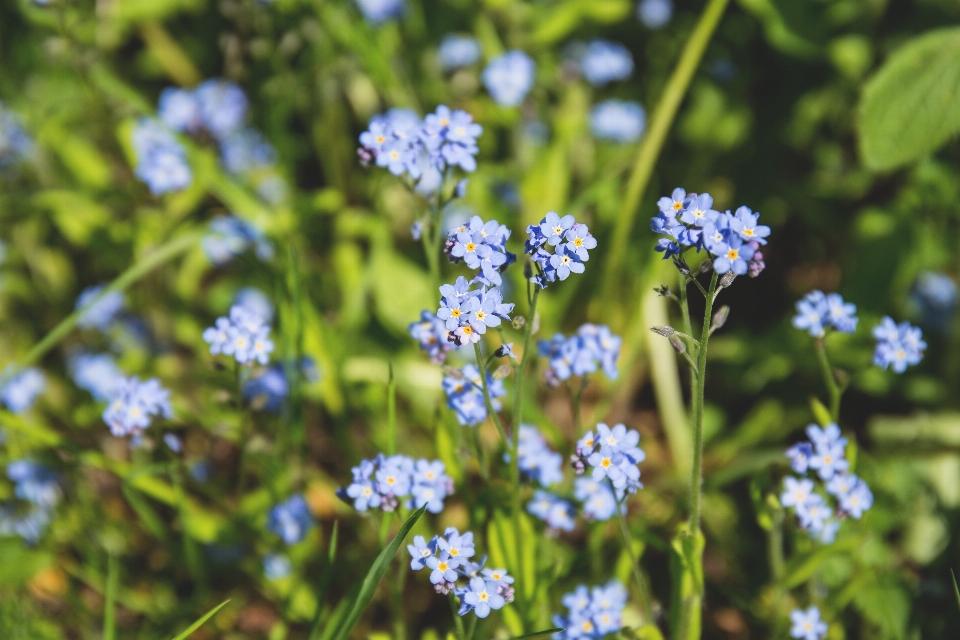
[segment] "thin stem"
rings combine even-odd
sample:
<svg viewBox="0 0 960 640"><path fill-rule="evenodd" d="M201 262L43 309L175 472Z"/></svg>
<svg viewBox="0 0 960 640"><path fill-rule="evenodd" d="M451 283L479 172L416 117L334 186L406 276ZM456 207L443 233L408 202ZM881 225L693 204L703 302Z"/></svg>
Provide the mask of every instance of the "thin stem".
<svg viewBox="0 0 960 640"><path fill-rule="evenodd" d="M684 280L685 283L690 282L696 285L696 286L700 291L702 295L706 298L707 296L707 292L699 281L695 277L691 276L685 276L681 275L681 280Z"/></svg>
<svg viewBox="0 0 960 640"><path fill-rule="evenodd" d="M700 527L702 492L703 440L703 419L705 380L707 351L715 291L718 280L718 274L714 272L711 281L706 303L698 357L697 374L694 397L694 456L691 485L690 524L690 532L692 536Z"/></svg>
<svg viewBox="0 0 960 640"><path fill-rule="evenodd" d="M679 108L711 38L721 18L729 0L709 0L696 26L687 41L675 68L652 114L648 131L640 144L633 170L629 178L622 206L616 218L606 270L607 274L617 274L623 262L631 235L632 225L642 198L652 175L655 164L660 155Z"/></svg>
<svg viewBox="0 0 960 640"><path fill-rule="evenodd" d="M828 391L829 399L829 410L832 421L837 422L839 418L839 414L842 391L837 381L827 355L825 345L825 337L819 337L815 339L815 348L822 375Z"/></svg>
<svg viewBox="0 0 960 640"><path fill-rule="evenodd" d="M642 624L653 624L653 617L651 600L649 591L638 561L632 547L632 541L626 521L622 511L621 500L615 499L618 523L623 544L627 551L630 558L633 575L637 585L641 608ZM611 488L615 493L616 491L611 484Z"/></svg>
<svg viewBox="0 0 960 640"><path fill-rule="evenodd" d="M103 640L114 640L116 636L116 598L118 583L118 561L116 556L112 553L108 553L107 566L107 577L105 593L104 618L103 627Z"/></svg>
<svg viewBox="0 0 960 640"><path fill-rule="evenodd" d="M388 394L388 440L387 447L388 455L391 456L396 453L396 382L393 369L393 364L389 363Z"/></svg>
<svg viewBox="0 0 960 640"><path fill-rule="evenodd" d="M571 394L572 400L574 425L575 433L579 435L582 431L581 408L581 402L582 396L587 384L587 378L581 378L579 389L575 392L568 384L567 387Z"/></svg>
<svg viewBox="0 0 960 640"><path fill-rule="evenodd" d="M475 614L471 618L467 628L466 635L466 640L472 640L476 629L478 618Z"/></svg>
<svg viewBox="0 0 960 640"><path fill-rule="evenodd" d="M692 326L690 318L688 298L687 293L687 288L688 282L686 277L680 274L680 291L679 302L681 309L684 332L689 335L693 335ZM699 284L696 280L693 281Z"/></svg>
<svg viewBox="0 0 960 640"><path fill-rule="evenodd" d="M451 590L448 594L448 599L450 603L456 631L456 637L460 640L465 640L465 637L463 625L461 618L458 612L459 607L454 593Z"/></svg>
<svg viewBox="0 0 960 640"><path fill-rule="evenodd" d="M479 429L475 427L465 427L473 433L473 442L476 452L481 473L481 475L485 481L489 481L489 471L479 434Z"/></svg>
<svg viewBox="0 0 960 640"><path fill-rule="evenodd" d="M186 233L165 244L143 257L105 287L101 293L84 308L73 312L52 329L42 340L35 345L19 363L17 371L33 364L66 337L75 326L83 312L97 303L104 297L114 292L122 291L155 269L193 247L208 232L205 230ZM8 375L12 376L17 373L16 369Z"/></svg>
<svg viewBox="0 0 960 640"><path fill-rule="evenodd" d="M783 619L784 592L782 582L785 572L785 561L783 545L784 510L777 508L773 514L771 527L768 533L768 553L774 589L774 613L777 620Z"/></svg>
<svg viewBox="0 0 960 640"><path fill-rule="evenodd" d="M482 388L488 413L490 414L503 441L508 448L510 447L510 442L507 437L503 427L499 416L495 410L492 401L489 390L489 385L487 379L487 375L480 348L479 341L474 344L477 363L482 384Z"/></svg>
<svg viewBox="0 0 960 640"><path fill-rule="evenodd" d="M393 610L394 624L394 636L395 640L405 640L406 636L406 627L403 615L404 610L402 603L403 586L406 576L406 563L401 559L395 559L396 571L396 578L392 581L391 588L391 602Z"/></svg>

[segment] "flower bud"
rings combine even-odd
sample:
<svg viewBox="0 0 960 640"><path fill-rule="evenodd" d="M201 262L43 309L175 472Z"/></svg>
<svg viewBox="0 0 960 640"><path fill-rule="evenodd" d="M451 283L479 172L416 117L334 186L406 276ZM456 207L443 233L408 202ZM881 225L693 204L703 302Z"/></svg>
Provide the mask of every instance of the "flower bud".
<svg viewBox="0 0 960 640"><path fill-rule="evenodd" d="M533 276L533 272L531 263L529 261L524 264L523 274L524 272L524 277L527 281Z"/></svg>
<svg viewBox="0 0 960 640"><path fill-rule="evenodd" d="M498 367L493 374L493 379L503 379L509 376L512 370L509 365L503 365Z"/></svg>
<svg viewBox="0 0 960 640"><path fill-rule="evenodd" d="M668 297L672 295L671 289L665 285L660 285L660 287L654 289L658 294L659 296L664 297Z"/></svg>
<svg viewBox="0 0 960 640"><path fill-rule="evenodd" d="M525 317L517 315L513 318L512 322L513 328L519 330L523 328L525 324Z"/></svg>
<svg viewBox="0 0 960 640"><path fill-rule="evenodd" d="M689 265L680 257L674 257L673 262L675 266L681 274L687 276L691 275L691 271Z"/></svg>
<svg viewBox="0 0 960 640"><path fill-rule="evenodd" d="M682 354L686 352L686 347L682 340L678 336L674 335L669 338L669 340L671 345L678 354Z"/></svg>
<svg viewBox="0 0 960 640"><path fill-rule="evenodd" d="M699 269L700 273L708 273L713 270L713 265L712 260L706 258L700 265Z"/></svg>
<svg viewBox="0 0 960 640"><path fill-rule="evenodd" d="M669 326L653 326L650 330L664 337L668 337L669 338L675 334L675 330Z"/></svg>
<svg viewBox="0 0 960 640"><path fill-rule="evenodd" d="M710 330L712 332L723 327L729 317L730 307L723 304L717 312L715 312L712 318Z"/></svg>
<svg viewBox="0 0 960 640"><path fill-rule="evenodd" d="M726 288L731 286L737 275L732 271L727 271L721 278L719 284L720 288Z"/></svg>

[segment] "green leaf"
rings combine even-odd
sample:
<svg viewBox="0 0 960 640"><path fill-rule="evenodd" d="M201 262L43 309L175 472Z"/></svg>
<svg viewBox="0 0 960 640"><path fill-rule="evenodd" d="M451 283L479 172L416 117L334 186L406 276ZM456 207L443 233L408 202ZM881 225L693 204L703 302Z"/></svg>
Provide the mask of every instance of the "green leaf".
<svg viewBox="0 0 960 640"><path fill-rule="evenodd" d="M955 574L951 568L951 575L954 588L954 592L958 603L958 607L960 607L960 589L958 586Z"/></svg>
<svg viewBox="0 0 960 640"><path fill-rule="evenodd" d="M860 151L866 165L871 169L884 170L908 164L933 152L960 131L960 111L957 107L960 95L960 28L953 27L932 31L911 40L894 52L875 75L866 84L860 101L858 126Z"/></svg>
<svg viewBox="0 0 960 640"><path fill-rule="evenodd" d="M784 585L789 588L794 588L808 580L826 560L835 555L849 554L863 543L862 538L847 538L838 541L828 546L821 547L811 554L797 558L788 565Z"/></svg>
<svg viewBox="0 0 960 640"><path fill-rule="evenodd" d="M196 621L189 627L180 634L173 638L172 640L184 640L188 637L214 615L231 600L228 599L215 607L209 611L202 617Z"/></svg>
<svg viewBox="0 0 960 640"><path fill-rule="evenodd" d="M426 510L426 504L411 515L388 546L384 548L374 561L366 575L351 608L348 612L334 635L332 640L345 640L359 619L365 607L371 600L380 581L389 568L391 562L407 535Z"/></svg>
<svg viewBox="0 0 960 640"><path fill-rule="evenodd" d="M339 521L335 521L329 544L327 562L320 583L320 587L318 592L316 609L309 639L316 640L320 637L320 626L323 604L332 576L332 571L337 549Z"/></svg>
<svg viewBox="0 0 960 640"><path fill-rule="evenodd" d="M534 638L561 632L565 630L564 628L560 628L558 627L530 633L523 635L511 637L510 640L521 640L529 638Z"/></svg>

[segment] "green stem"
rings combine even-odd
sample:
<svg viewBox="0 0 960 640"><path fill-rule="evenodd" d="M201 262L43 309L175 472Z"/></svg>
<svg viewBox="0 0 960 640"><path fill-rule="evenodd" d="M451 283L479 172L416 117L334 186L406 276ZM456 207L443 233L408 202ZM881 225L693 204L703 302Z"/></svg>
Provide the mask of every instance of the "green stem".
<svg viewBox="0 0 960 640"><path fill-rule="evenodd" d="M98 303L102 298L111 293L124 290L147 274L191 248L207 233L205 229L186 233L165 244L146 255L115 279L93 300L84 308L73 312L58 324L39 342L35 345L19 363L18 369L29 367L65 338L76 325L83 311ZM10 375L16 375L15 371Z"/></svg>
<svg viewBox="0 0 960 640"><path fill-rule="evenodd" d="M842 394L842 390L839 385L834 374L826 352L824 337L819 337L815 339L815 348L822 375L828 391L829 399L829 408L831 419L836 423L839 418L840 405Z"/></svg>
<svg viewBox="0 0 960 640"><path fill-rule="evenodd" d="M454 621L456 632L456 637L460 640L465 640L465 637L463 625L461 618L458 612L459 607L457 602L456 597L451 590L448 594L448 599L450 603Z"/></svg>
<svg viewBox="0 0 960 640"><path fill-rule="evenodd" d="M478 618L475 614L471 618L467 628L466 635L466 640L472 640L474 635L477 624Z"/></svg>
<svg viewBox="0 0 960 640"><path fill-rule="evenodd" d="M781 584L785 574L785 559L783 546L784 542L783 536L784 510L778 508L773 512L772 524L768 534L768 552L774 591L774 612L775 620L780 621L784 616L783 608L784 600L784 590Z"/></svg>
<svg viewBox="0 0 960 640"><path fill-rule="evenodd" d="M527 367L531 353L531 339L536 318L536 309L541 290L539 286L534 286L528 317L525 322L521 361L515 368L515 378L512 419L512 451L516 454L519 446L519 433L523 418L523 386ZM524 550L525 544L521 525L522 509L519 455L512 455L511 462L513 498L514 496L513 516L515 552L516 562L522 563L525 557ZM515 596L518 602L522 632L527 633L527 608L525 604L525 586L518 584L515 590ZM523 575L520 565L515 570L517 575Z"/></svg>
<svg viewBox="0 0 960 640"><path fill-rule="evenodd" d="M392 362L389 366L388 393L388 441L387 446L388 456L393 456L396 452L396 384Z"/></svg>
<svg viewBox="0 0 960 640"><path fill-rule="evenodd" d="M482 384L482 389L488 413L490 414L503 441L508 448L510 447L510 442L507 437L498 413L495 411L489 391L486 369L482 356L479 341L474 344L477 363Z"/></svg>
<svg viewBox="0 0 960 640"><path fill-rule="evenodd" d="M727 5L730 0L708 0L707 6L686 43L683 51L651 116L649 128L639 147L635 164L628 181L622 207L617 215L605 272L609 274L617 274L623 263L630 238L634 218L679 108L711 38Z"/></svg>
<svg viewBox="0 0 960 640"><path fill-rule="evenodd" d="M685 275L679 273L680 287L679 303L681 308L684 333L691 336L693 335L692 324L690 318L687 290L688 283ZM693 354L692 343L688 342L688 350Z"/></svg>
<svg viewBox="0 0 960 640"><path fill-rule="evenodd" d="M109 553L107 564L107 579L105 593L104 618L103 627L103 640L114 640L116 636L116 597L118 585L118 562L117 558L113 553Z"/></svg>
<svg viewBox="0 0 960 640"><path fill-rule="evenodd" d="M632 547L632 539L621 506L621 500L615 500L619 528L623 544L628 553L634 578L636 582L641 606L641 626L653 623L653 617L651 599L648 587L644 578L638 561ZM616 490L611 484L611 488L616 494Z"/></svg>
<svg viewBox="0 0 960 640"><path fill-rule="evenodd" d="M693 534L700 529L702 490L704 393L705 387L707 348L718 275L715 271L712 276L707 298L699 349L696 383L693 401L694 405L694 456L691 484L690 520L690 533Z"/></svg>

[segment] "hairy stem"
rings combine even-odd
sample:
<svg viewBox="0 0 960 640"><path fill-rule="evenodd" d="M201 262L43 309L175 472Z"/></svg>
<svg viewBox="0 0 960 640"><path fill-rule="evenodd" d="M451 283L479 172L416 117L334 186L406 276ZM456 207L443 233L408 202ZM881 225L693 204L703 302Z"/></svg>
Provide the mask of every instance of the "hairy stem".
<svg viewBox="0 0 960 640"><path fill-rule="evenodd" d="M507 447L510 448L510 442L507 437L500 418L493 405L489 390L489 386L487 378L487 373L482 356L479 341L474 344L477 363L482 384L482 389L487 410L492 418L495 425L501 438Z"/></svg>
<svg viewBox="0 0 960 640"><path fill-rule="evenodd" d="M712 311L719 274L713 272L707 298L700 342L695 390L693 395L694 413L694 456L691 483L690 521L690 533L700 530L702 493L703 459L703 420L707 349L712 315Z"/></svg>

